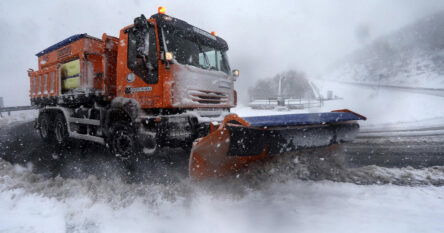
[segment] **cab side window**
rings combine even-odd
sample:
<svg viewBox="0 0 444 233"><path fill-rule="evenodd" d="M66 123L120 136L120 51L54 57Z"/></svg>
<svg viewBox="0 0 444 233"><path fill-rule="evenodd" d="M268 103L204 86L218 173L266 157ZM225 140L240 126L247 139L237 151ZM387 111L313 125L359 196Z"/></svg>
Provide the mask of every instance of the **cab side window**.
<svg viewBox="0 0 444 233"><path fill-rule="evenodd" d="M156 43L154 27L150 26L145 30L137 29L134 27L128 30L128 68L147 83L150 84L154 84L158 82L157 67L157 50Z"/></svg>

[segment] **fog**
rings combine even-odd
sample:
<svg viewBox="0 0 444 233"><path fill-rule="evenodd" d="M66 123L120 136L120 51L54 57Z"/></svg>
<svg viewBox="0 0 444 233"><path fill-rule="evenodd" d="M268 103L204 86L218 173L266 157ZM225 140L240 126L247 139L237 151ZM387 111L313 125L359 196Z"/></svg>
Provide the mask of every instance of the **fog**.
<svg viewBox="0 0 444 233"><path fill-rule="evenodd" d="M331 64L363 45L378 37L394 31L418 19L444 9L444 1L436 0L394 0L390 1L376 0L364 2L352 0L334 1L327 0L269 1L140 1L114 1L110 0L94 1L79 0L75 1L17 1L0 1L0 43L1 47L0 60L0 96L4 97L5 106L29 104L27 69L37 67L36 53L53 44L73 34L84 33L99 37L104 33L116 36L121 28L132 23L133 18L143 13L147 16L155 13L160 5L167 7L167 14L184 20L207 31L215 31L228 42L231 67L241 69L241 74L237 83L237 89L241 98L245 98L247 88L257 79L268 77L287 69L296 69L304 72L313 78L322 75Z"/></svg>

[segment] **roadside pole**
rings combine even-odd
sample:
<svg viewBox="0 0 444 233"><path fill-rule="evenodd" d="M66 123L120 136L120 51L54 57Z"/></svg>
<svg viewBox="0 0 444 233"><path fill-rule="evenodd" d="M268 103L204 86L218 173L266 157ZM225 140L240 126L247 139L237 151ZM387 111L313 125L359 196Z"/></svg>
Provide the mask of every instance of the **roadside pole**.
<svg viewBox="0 0 444 233"><path fill-rule="evenodd" d="M4 106L3 97L0 97L0 108L3 108ZM0 117L3 117L1 111L0 113Z"/></svg>

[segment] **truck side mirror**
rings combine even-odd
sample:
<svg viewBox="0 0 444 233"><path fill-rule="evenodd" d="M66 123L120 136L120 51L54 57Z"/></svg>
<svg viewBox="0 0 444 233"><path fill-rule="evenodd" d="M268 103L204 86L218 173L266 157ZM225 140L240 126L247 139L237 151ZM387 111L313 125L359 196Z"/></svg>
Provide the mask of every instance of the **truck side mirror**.
<svg viewBox="0 0 444 233"><path fill-rule="evenodd" d="M232 75L235 77L239 77L240 73L241 72L237 69L235 69L232 71Z"/></svg>
<svg viewBox="0 0 444 233"><path fill-rule="evenodd" d="M143 58L145 62L146 59L147 61L147 50L148 46L147 42L147 38L149 27L147 20L143 14L139 17L134 18L134 31L136 51L138 56Z"/></svg>
<svg viewBox="0 0 444 233"><path fill-rule="evenodd" d="M148 30L148 22L145 16L143 14L139 17L136 17L134 20L134 24L137 29L142 31L147 30Z"/></svg>

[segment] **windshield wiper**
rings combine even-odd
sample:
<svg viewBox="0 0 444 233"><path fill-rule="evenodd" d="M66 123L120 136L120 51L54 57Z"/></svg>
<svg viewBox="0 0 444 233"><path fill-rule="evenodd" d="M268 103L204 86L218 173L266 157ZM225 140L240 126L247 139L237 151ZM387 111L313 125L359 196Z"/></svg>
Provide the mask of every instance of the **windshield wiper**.
<svg viewBox="0 0 444 233"><path fill-rule="evenodd" d="M203 50L201 45L198 45L198 47L201 53L203 54L206 65L207 66L202 68L209 70L208 69L212 68L211 67L211 65L208 58L206 54Z"/></svg>

